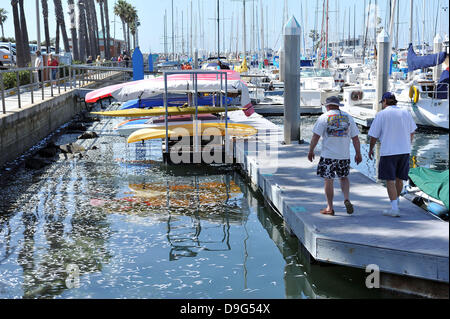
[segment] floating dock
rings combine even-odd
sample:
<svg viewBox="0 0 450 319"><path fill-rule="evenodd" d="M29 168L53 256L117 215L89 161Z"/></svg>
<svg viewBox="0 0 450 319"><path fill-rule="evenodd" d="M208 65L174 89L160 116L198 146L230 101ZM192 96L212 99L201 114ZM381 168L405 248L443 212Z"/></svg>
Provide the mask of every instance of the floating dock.
<svg viewBox="0 0 450 319"><path fill-rule="evenodd" d="M319 213L326 205L322 179L315 174L319 157L318 153L313 163L308 161L307 156L309 149L309 144L282 145L283 133L281 128L256 113L247 118L240 112L234 112L229 115L231 120L251 125L260 130L257 137L236 145L237 162L254 185L258 187L270 205L278 211L285 221L287 227L298 239L314 260L324 262L365 269L369 265L377 265L381 273L381 287L428 297L448 297L449 269L449 224L434 218L406 199L402 199L400 206L402 217L395 218L382 215L382 210L390 207L386 188L353 169L350 174L350 199L356 209L352 216L347 214L343 203L344 199L337 180L335 184L335 216L326 216Z"/></svg>
<svg viewBox="0 0 450 319"><path fill-rule="evenodd" d="M257 113L264 116L283 116L284 114L284 105L276 104L270 104L261 103L254 105L254 108ZM321 115L323 112L321 107L317 107L311 106L312 107L301 106L300 109L300 114L303 115Z"/></svg>

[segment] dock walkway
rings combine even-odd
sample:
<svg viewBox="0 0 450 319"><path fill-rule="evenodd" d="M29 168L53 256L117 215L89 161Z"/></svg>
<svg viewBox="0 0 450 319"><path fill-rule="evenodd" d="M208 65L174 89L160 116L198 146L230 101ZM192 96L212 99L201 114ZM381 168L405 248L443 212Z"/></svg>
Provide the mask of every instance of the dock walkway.
<svg viewBox="0 0 450 319"><path fill-rule="evenodd" d="M264 196L281 214L287 225L315 260L365 269L367 265L376 264L383 273L419 278L449 284L449 224L434 218L406 199L402 200L400 205L402 217L395 218L382 215L382 210L390 207L385 187L373 181L353 168L349 176L351 185L350 198L355 208L353 215L347 215L338 181L335 184L335 216L323 216L318 211L326 206L322 179L316 175L316 169L319 158L319 153L312 164L307 158L309 144L282 145L283 133L281 128L256 113L247 118L240 112L233 112L229 115L231 120L252 125L256 128L266 131L262 134L258 133L257 139L236 146L236 155L241 161L241 166L253 183L259 187ZM250 143L256 143L257 147L256 151L249 151ZM260 154L265 151L269 150L269 157Z"/></svg>

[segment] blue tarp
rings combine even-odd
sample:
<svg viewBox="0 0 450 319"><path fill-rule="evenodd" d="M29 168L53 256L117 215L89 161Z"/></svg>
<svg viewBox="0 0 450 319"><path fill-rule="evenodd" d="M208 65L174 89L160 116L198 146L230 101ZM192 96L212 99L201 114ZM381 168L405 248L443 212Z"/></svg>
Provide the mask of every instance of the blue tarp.
<svg viewBox="0 0 450 319"><path fill-rule="evenodd" d="M314 66L313 61L308 59L309 60L305 59L300 61L300 66L303 67L312 67Z"/></svg>
<svg viewBox="0 0 450 319"><path fill-rule="evenodd" d="M441 99L446 99L448 98L449 82L449 70L444 70L441 75L440 79L436 88L437 94L436 93L436 98Z"/></svg>
<svg viewBox="0 0 450 319"><path fill-rule="evenodd" d="M444 62L446 56L446 52L440 52L440 53L421 56L417 56L413 48L412 43L409 46L407 58L408 72L411 72L415 70L434 66L438 65Z"/></svg>

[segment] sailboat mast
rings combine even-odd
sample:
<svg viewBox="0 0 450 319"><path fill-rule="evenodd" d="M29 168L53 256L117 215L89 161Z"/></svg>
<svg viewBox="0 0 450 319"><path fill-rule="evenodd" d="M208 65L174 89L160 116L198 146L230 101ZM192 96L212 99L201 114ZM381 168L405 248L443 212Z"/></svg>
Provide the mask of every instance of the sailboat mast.
<svg viewBox="0 0 450 319"><path fill-rule="evenodd" d="M264 32L264 9L262 4L262 0L260 0L260 4L261 18L261 43L263 58L265 58L265 49Z"/></svg>
<svg viewBox="0 0 450 319"><path fill-rule="evenodd" d="M220 57L220 5L219 1L221 0L217 0L217 57Z"/></svg>
<svg viewBox="0 0 450 319"><path fill-rule="evenodd" d="M413 10L413 4L414 6L413 0L410 0L410 18L409 35L409 43L413 44Z"/></svg>
<svg viewBox="0 0 450 319"><path fill-rule="evenodd" d="M329 13L329 0L326 0L326 43L325 60L325 68L328 68L328 31Z"/></svg>

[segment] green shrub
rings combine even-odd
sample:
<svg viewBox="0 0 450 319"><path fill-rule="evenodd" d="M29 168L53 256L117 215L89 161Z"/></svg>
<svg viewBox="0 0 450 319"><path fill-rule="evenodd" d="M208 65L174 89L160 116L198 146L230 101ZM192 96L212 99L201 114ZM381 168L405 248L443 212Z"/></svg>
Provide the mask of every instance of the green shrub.
<svg viewBox="0 0 450 319"><path fill-rule="evenodd" d="M3 73L3 81L5 90L12 89L10 88L15 88L17 85L17 76L15 72L5 72L7 73ZM19 71L19 81L20 85L23 85L30 84L30 71Z"/></svg>

